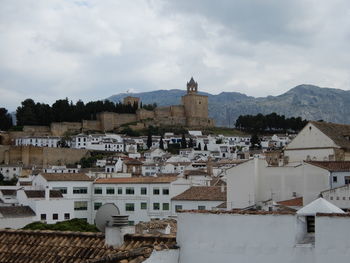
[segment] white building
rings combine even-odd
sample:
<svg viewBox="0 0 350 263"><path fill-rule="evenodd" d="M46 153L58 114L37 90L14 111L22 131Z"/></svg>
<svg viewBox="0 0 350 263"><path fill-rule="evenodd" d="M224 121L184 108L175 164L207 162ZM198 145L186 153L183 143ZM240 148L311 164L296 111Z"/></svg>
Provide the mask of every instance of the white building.
<svg viewBox="0 0 350 263"><path fill-rule="evenodd" d="M7 206L9 207L0 206L0 229L10 228L13 229L19 229L35 221L36 217L34 211L28 206Z"/></svg>
<svg viewBox="0 0 350 263"><path fill-rule="evenodd" d="M153 218L166 218L171 216L171 198L175 196L189 188L189 183L185 180L173 176L171 177L139 177L98 179L94 182L93 187L92 205L93 209L93 218L99 207L106 203L114 203L119 209L122 214L129 216L130 225L142 221L148 221Z"/></svg>
<svg viewBox="0 0 350 263"><path fill-rule="evenodd" d="M43 172L46 173L79 173L79 171L81 167L80 165L76 166L70 166L63 165L59 166L50 166L46 168L43 169Z"/></svg>
<svg viewBox="0 0 350 263"><path fill-rule="evenodd" d="M284 166L269 166L264 159L256 158L242 163L236 166L226 170L228 200L228 208L245 208L253 205L257 205L261 202L269 200L278 201L288 200L297 197L303 197L304 205L312 201L318 197L321 191L327 190L331 187L330 180L330 172L326 169L307 163L297 163Z"/></svg>
<svg viewBox="0 0 350 263"><path fill-rule="evenodd" d="M285 147L284 155L287 161L292 162L299 162L304 160L327 161L337 161L350 160L350 125L337 124L324 122L309 122L289 144Z"/></svg>
<svg viewBox="0 0 350 263"><path fill-rule="evenodd" d="M16 146L30 146L28 145L39 147L55 147L53 148L59 147L59 142L61 139L61 137L53 136L27 136L29 137L24 137L16 138L15 143Z"/></svg>
<svg viewBox="0 0 350 263"><path fill-rule="evenodd" d="M322 200L316 200L314 204L304 208L295 213L280 212L228 211L221 212L215 211L186 212L178 214L178 222L177 243L180 247L179 263L186 263L199 262L203 263L216 262L260 262L264 263L275 262L283 262L298 263L302 262L313 263L326 263L331 262L344 263L350 260L347 252L350 245L350 215Z"/></svg>
<svg viewBox="0 0 350 263"><path fill-rule="evenodd" d="M87 149L100 151L123 152L124 152L124 146L123 139L120 135L116 134L96 134L90 135L80 134L72 138L72 148L83 149Z"/></svg>
<svg viewBox="0 0 350 263"><path fill-rule="evenodd" d="M21 176L22 170L22 166L20 165L0 165L0 174L2 174L4 178L4 180L10 180L14 178L19 178L17 177Z"/></svg>
<svg viewBox="0 0 350 263"><path fill-rule="evenodd" d="M30 207L35 213L35 217L34 221L43 221L49 224L53 224L57 222L71 219L73 214L73 205L72 201L64 198L63 197L60 191L54 190L49 190L49 188L45 188L45 190L25 190L21 188L17 190L17 197L19 204Z"/></svg>
<svg viewBox="0 0 350 263"><path fill-rule="evenodd" d="M84 174L80 173L62 174L50 173L43 173L38 175L33 179L32 186L37 189L47 189L59 191L61 192L64 199L59 200L63 203L64 200L68 200L68 204L63 205L64 210L60 210L61 214L70 213L70 218L79 218L87 220L89 223L93 223L94 218L92 217L91 210L92 183L94 179L90 178ZM33 210L38 214L38 213L34 208ZM60 205L55 208L62 207ZM65 211L68 209L70 211ZM68 218L68 216L63 218ZM67 209L64 207L67 206Z"/></svg>
<svg viewBox="0 0 350 263"><path fill-rule="evenodd" d="M175 196L171 199L172 203L172 214L176 215L178 210L213 210L223 203L226 203L226 198L227 194L226 192L226 188L223 184L222 186L193 186L188 189L179 195Z"/></svg>

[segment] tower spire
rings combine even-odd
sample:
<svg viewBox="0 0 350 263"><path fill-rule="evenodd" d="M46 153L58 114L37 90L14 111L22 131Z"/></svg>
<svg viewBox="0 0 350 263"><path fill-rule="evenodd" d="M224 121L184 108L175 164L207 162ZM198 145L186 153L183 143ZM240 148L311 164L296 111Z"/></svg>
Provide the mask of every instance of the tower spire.
<svg viewBox="0 0 350 263"><path fill-rule="evenodd" d="M198 91L198 83L194 81L193 77L193 75L188 83L187 81L187 93L190 94L197 93Z"/></svg>

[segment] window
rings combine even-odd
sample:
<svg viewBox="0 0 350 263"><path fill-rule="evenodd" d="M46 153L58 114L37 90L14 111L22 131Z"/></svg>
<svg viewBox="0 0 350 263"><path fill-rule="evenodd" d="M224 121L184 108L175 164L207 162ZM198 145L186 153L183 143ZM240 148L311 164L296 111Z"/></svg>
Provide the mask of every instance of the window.
<svg viewBox="0 0 350 263"><path fill-rule="evenodd" d="M343 200L346 200L346 197L343 197Z"/></svg>
<svg viewBox="0 0 350 263"><path fill-rule="evenodd" d="M337 176L333 176L333 182L336 183L337 183Z"/></svg>
<svg viewBox="0 0 350 263"><path fill-rule="evenodd" d="M118 195L122 195L123 194L123 190L122 187L118 187L117 191Z"/></svg>
<svg viewBox="0 0 350 263"><path fill-rule="evenodd" d="M338 197L337 195L336 200L339 200L339 196Z"/></svg>
<svg viewBox="0 0 350 263"><path fill-rule="evenodd" d="M102 188L101 187L98 187L94 188L94 194L102 194Z"/></svg>
<svg viewBox="0 0 350 263"><path fill-rule="evenodd" d="M315 217L313 216L308 216L306 217L307 225L307 232L310 233L314 233L315 231Z"/></svg>
<svg viewBox="0 0 350 263"><path fill-rule="evenodd" d="M57 190L61 192L63 194L67 194L67 187L53 187L53 190Z"/></svg>
<svg viewBox="0 0 350 263"><path fill-rule="evenodd" d="M333 196L332 197L331 195L330 200L333 200Z"/></svg>
<svg viewBox="0 0 350 263"><path fill-rule="evenodd" d="M44 220L42 221L46 220L46 214L41 214L40 218L42 219L40 220Z"/></svg>
<svg viewBox="0 0 350 263"><path fill-rule="evenodd" d="M142 187L141 190L141 195L147 195L147 188L146 187Z"/></svg>
<svg viewBox="0 0 350 263"><path fill-rule="evenodd" d="M56 213L54 213L52 219L54 220L58 220L58 214Z"/></svg>
<svg viewBox="0 0 350 263"><path fill-rule="evenodd" d="M128 225L130 226L134 226L135 222L133 221L128 221Z"/></svg>
<svg viewBox="0 0 350 263"><path fill-rule="evenodd" d="M198 206L198 210L205 210L207 208L204 206Z"/></svg>
<svg viewBox="0 0 350 263"><path fill-rule="evenodd" d="M160 210L160 203L153 203L153 210Z"/></svg>
<svg viewBox="0 0 350 263"><path fill-rule="evenodd" d="M132 187L127 187L126 190L126 194L129 195L134 195L134 188Z"/></svg>
<svg viewBox="0 0 350 263"><path fill-rule="evenodd" d="M143 202L141 204L141 210L146 210L147 208L147 203Z"/></svg>
<svg viewBox="0 0 350 263"><path fill-rule="evenodd" d="M115 190L114 187L107 187L106 192L106 194L115 194Z"/></svg>
<svg viewBox="0 0 350 263"><path fill-rule="evenodd" d="M73 187L73 194L87 194L87 187Z"/></svg>
<svg viewBox="0 0 350 263"><path fill-rule="evenodd" d="M344 177L345 179L345 184L350 184L350 176L346 176Z"/></svg>
<svg viewBox="0 0 350 263"><path fill-rule="evenodd" d="M153 188L153 195L159 195L160 193L160 189L158 188Z"/></svg>
<svg viewBox="0 0 350 263"><path fill-rule="evenodd" d="M163 203L162 205L162 209L165 211L169 211L169 203Z"/></svg>
<svg viewBox="0 0 350 263"><path fill-rule="evenodd" d="M183 210L182 209L182 205L175 205L175 211Z"/></svg>
<svg viewBox="0 0 350 263"><path fill-rule="evenodd" d="M169 189L167 188L163 188L163 192L162 190L163 194L164 195L169 195Z"/></svg>
<svg viewBox="0 0 350 263"><path fill-rule="evenodd" d="M102 203L100 202L95 202L94 205L94 210L98 210L102 205Z"/></svg>
<svg viewBox="0 0 350 263"><path fill-rule="evenodd" d="M75 201L74 204L74 210L87 210L87 205L88 207L87 201Z"/></svg>
<svg viewBox="0 0 350 263"><path fill-rule="evenodd" d="M128 211L135 211L134 204L135 203L126 203L125 206L125 210Z"/></svg>
<svg viewBox="0 0 350 263"><path fill-rule="evenodd" d="M71 219L70 218L70 214L69 213L65 213L64 215L64 219L67 220Z"/></svg>

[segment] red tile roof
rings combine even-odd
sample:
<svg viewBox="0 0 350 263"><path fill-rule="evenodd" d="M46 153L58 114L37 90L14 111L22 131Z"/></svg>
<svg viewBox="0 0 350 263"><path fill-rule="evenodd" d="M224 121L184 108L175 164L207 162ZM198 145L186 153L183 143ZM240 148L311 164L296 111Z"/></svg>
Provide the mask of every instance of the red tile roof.
<svg viewBox="0 0 350 263"><path fill-rule="evenodd" d="M350 171L350 161L308 161L307 163L314 165L327 170L330 171L335 171L339 172L344 171L342 172L349 171Z"/></svg>
<svg viewBox="0 0 350 263"><path fill-rule="evenodd" d="M83 173L41 173L42 176L48 181L93 181L94 179L90 177Z"/></svg>
<svg viewBox="0 0 350 263"><path fill-rule="evenodd" d="M277 204L285 206L303 206L303 197L297 197L299 198L289 199L291 200L286 200L278 202L277 203Z"/></svg>
<svg viewBox="0 0 350 263"><path fill-rule="evenodd" d="M222 188L218 186L193 186L182 193L172 198L172 200L176 200L195 201L226 201L226 190L222 191Z"/></svg>
<svg viewBox="0 0 350 263"><path fill-rule="evenodd" d="M131 177L111 178L102 178L98 179L93 183L96 184L149 184L166 183L170 183L178 179L177 178L173 176L169 177L152 177L148 176L150 177Z"/></svg>

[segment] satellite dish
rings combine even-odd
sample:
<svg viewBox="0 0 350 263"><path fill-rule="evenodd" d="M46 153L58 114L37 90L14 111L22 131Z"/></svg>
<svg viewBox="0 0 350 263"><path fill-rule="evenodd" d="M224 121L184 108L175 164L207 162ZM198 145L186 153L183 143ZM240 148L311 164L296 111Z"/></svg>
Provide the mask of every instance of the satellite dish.
<svg viewBox="0 0 350 263"><path fill-rule="evenodd" d="M120 215L120 212L118 208L115 204L111 203L107 203L103 205L98 209L98 210L95 217L95 222L96 226L101 232L105 232L105 228L107 223L110 222L114 221L113 220L112 216Z"/></svg>

